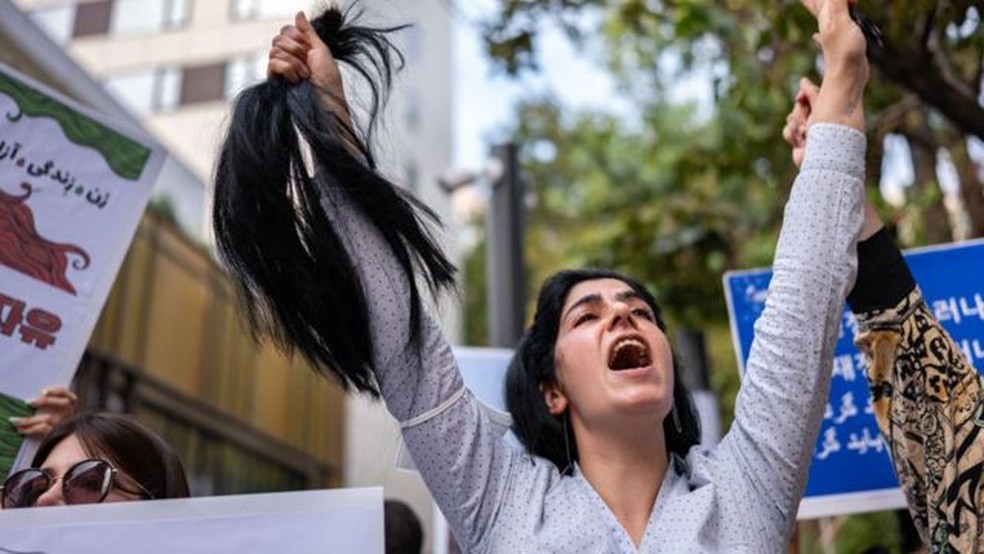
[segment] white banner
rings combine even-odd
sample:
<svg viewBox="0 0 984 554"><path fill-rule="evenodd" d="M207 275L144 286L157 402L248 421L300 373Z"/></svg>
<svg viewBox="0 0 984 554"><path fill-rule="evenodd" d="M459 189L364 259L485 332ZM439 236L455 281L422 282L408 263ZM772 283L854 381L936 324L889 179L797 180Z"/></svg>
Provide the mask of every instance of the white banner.
<svg viewBox="0 0 984 554"><path fill-rule="evenodd" d="M382 553L384 549L383 496L381 488L361 488L129 502L76 506L0 510L0 553L65 554L117 554L137 552L141 554L284 553Z"/></svg>
<svg viewBox="0 0 984 554"><path fill-rule="evenodd" d="M37 396L43 386L68 385L75 371L146 204L164 158L164 151L142 133L123 130L104 118L0 64L0 418L27 414L23 401ZM15 438L6 426L0 432L0 473Z"/></svg>

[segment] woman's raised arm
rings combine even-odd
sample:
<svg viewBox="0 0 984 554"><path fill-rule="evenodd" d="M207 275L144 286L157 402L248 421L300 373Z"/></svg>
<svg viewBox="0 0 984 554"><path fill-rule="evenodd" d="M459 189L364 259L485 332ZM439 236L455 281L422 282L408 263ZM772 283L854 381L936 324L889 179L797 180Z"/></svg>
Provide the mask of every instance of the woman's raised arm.
<svg viewBox="0 0 984 554"><path fill-rule="evenodd" d="M349 111L339 63L349 64L368 83L370 119L377 114L390 83L388 55L392 49L386 31L355 26L334 8L310 21L301 13L272 40L267 82L245 92L238 98L216 177L216 234L221 252L250 307L254 323L303 355L324 373L357 390L380 394L403 429L403 437L418 468L463 545L480 543L506 487L505 475L517 452L503 442L462 382L450 345L422 306L416 283L427 282L433 290L453 287L453 268L424 223L432 213L375 171L369 138ZM366 88L354 87L363 101Z"/></svg>
<svg viewBox="0 0 984 554"><path fill-rule="evenodd" d="M804 1L819 23L818 39L824 55L825 74L813 111L801 170L793 186L784 213L765 309L755 325L755 336L737 403L734 423L715 455L738 467L751 495L774 507L770 518L749 524L762 526L764 532L789 532L803 494L829 386L830 371L844 300L854 281L856 270L856 246L862 223L865 142L862 98L868 75L864 37L849 17L847 0Z"/></svg>

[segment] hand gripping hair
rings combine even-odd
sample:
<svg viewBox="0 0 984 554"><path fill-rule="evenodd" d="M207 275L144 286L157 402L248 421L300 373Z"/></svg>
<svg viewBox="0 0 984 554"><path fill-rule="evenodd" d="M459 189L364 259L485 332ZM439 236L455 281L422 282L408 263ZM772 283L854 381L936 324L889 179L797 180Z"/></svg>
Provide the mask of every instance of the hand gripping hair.
<svg viewBox="0 0 984 554"><path fill-rule="evenodd" d="M341 196L381 235L404 270L412 294L409 336L417 341L421 322L421 300L414 278L413 267L418 267L432 294L454 287L454 269L428 230L427 223L438 223L435 214L379 174L371 151L372 130L392 83L394 64L401 65L403 60L388 36L401 28L376 29L349 24L350 12L331 8L312 21L312 26L339 63L347 64L368 85L357 89L368 93L368 124L363 132L352 124L338 92L321 90L308 79L293 85L278 75L239 94L216 167L213 224L219 254L233 278L244 304L246 318L253 336L267 336L288 352L299 351L319 373L335 378L346 391L354 388L377 397L379 392L371 371L372 359L367 302L358 271L345 248L345 237L321 207L322 199ZM314 173L310 176L301 151L309 145Z"/></svg>

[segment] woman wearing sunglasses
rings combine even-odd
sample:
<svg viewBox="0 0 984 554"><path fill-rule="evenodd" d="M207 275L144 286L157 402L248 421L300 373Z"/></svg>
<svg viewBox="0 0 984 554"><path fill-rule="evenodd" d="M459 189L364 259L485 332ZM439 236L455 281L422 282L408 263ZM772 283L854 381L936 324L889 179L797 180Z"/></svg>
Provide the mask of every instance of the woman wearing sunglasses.
<svg viewBox="0 0 984 554"><path fill-rule="evenodd" d="M178 457L164 440L141 425L123 415L103 413L90 413L76 416L59 424L44 438L33 460L32 468L13 473L5 481L0 499L3 509L14 508L189 497L189 491L183 467Z"/></svg>

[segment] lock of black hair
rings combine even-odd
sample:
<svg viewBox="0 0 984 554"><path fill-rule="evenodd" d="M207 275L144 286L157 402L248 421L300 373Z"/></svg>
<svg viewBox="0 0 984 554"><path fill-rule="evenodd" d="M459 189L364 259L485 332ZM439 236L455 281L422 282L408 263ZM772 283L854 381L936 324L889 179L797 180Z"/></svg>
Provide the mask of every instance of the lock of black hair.
<svg viewBox="0 0 984 554"><path fill-rule="evenodd" d="M404 270L411 291L409 336L418 341L422 307L413 269L419 269L432 294L454 287L454 266L445 256L427 225L440 223L433 212L378 173L371 149L372 131L391 87L394 71L404 61L388 36L400 27L380 29L349 24L351 9L344 13L332 7L310 22L338 62L350 66L366 83L368 123L361 132L341 110L327 108L326 103L343 103L306 80L293 85L277 75L238 94L216 168L213 211L213 226L219 256L232 276L253 338L267 336L287 352L299 352L319 373L336 379L345 390L355 389L377 397L380 392L372 374L372 347L366 299L357 268L345 249L345 238L322 209L321 201L328 195L342 194L383 237ZM313 155L314 175L308 175L302 151L305 142Z"/></svg>

